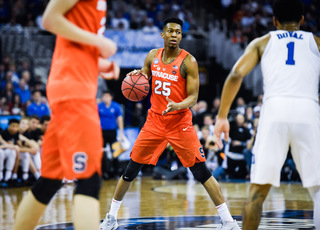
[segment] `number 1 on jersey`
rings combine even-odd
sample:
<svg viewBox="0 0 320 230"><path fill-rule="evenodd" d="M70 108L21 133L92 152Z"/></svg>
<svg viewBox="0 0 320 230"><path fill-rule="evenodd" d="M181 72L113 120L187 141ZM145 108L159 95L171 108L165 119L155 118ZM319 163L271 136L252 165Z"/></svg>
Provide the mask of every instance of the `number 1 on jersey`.
<svg viewBox="0 0 320 230"><path fill-rule="evenodd" d="M295 65L294 54L294 42L291 42L287 44L288 52L288 57L286 61L286 64L289 65Z"/></svg>

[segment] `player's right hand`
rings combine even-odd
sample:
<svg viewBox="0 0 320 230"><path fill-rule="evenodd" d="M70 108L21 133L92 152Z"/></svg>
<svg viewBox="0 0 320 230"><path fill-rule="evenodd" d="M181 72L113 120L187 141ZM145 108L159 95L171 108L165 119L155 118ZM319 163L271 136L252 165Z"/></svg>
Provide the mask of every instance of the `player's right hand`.
<svg viewBox="0 0 320 230"><path fill-rule="evenodd" d="M229 140L229 134L230 126L229 122L227 118L220 118L217 116L215 125L214 130L214 137L216 141L217 146L218 144L219 149L222 149L223 147L222 139L221 136L223 132L225 135L224 139L227 141Z"/></svg>
<svg viewBox="0 0 320 230"><path fill-rule="evenodd" d="M99 43L98 48L100 52L101 57L103 58L107 58L115 54L117 50L117 46L116 43L109 39L104 37L98 37L101 39Z"/></svg>
<svg viewBox="0 0 320 230"><path fill-rule="evenodd" d="M146 79L149 80L148 76L146 76L148 75L143 72L141 71L143 70L138 70L136 69L132 71L126 74L128 75L126 76L130 75L128 76L143 74L141 75L145 76Z"/></svg>

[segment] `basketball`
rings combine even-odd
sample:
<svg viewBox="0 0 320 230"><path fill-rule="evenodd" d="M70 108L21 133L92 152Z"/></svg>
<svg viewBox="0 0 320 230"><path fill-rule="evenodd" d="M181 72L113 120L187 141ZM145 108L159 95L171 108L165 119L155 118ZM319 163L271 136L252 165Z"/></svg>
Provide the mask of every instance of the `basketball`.
<svg viewBox="0 0 320 230"><path fill-rule="evenodd" d="M121 90L123 95L129 100L137 102L137 101L141 101L143 99L148 95L150 87L149 82L143 74L139 74L135 75L127 75L122 82Z"/></svg>

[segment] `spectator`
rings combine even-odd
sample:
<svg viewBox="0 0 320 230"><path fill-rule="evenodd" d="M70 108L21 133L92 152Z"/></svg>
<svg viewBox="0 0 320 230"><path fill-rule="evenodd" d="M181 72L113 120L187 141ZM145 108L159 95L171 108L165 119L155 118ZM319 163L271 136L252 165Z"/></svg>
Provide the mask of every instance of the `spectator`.
<svg viewBox="0 0 320 230"><path fill-rule="evenodd" d="M237 113L239 113L243 115L245 114L246 105L245 101L242 97L238 97L236 101L236 109Z"/></svg>
<svg viewBox="0 0 320 230"><path fill-rule="evenodd" d="M42 143L42 139L43 133L40 128L40 118L36 115L31 115L29 121L29 128L26 134L25 135L30 139L36 142L41 149ZM41 166L41 156L40 149L37 152L31 156L35 166L36 170L40 172Z"/></svg>
<svg viewBox="0 0 320 230"><path fill-rule="evenodd" d="M13 62L11 63L10 63L9 67L9 71L7 72L11 72L11 80L13 84L15 89L18 87L19 81L20 79L17 72L15 63Z"/></svg>
<svg viewBox="0 0 320 230"><path fill-rule="evenodd" d="M36 90L35 92L34 90L32 97L33 97L33 101L27 108L27 112L28 116L35 115L36 115L40 118L45 115L50 115L50 111L48 105L42 101L42 96L40 91Z"/></svg>
<svg viewBox="0 0 320 230"><path fill-rule="evenodd" d="M40 137L41 141L43 140L43 136L45 133L47 129L49 122L51 118L49 115L46 115L42 116L42 117L40 121L41 124L40 127L42 134Z"/></svg>
<svg viewBox="0 0 320 230"><path fill-rule="evenodd" d="M151 18L147 18L145 22L145 25L142 29L142 31L148 33L153 33L158 32L161 30L156 26L154 24L154 20Z"/></svg>
<svg viewBox="0 0 320 230"><path fill-rule="evenodd" d="M31 93L25 79L23 77L22 80L21 78L19 82L19 86L15 91L15 93L19 94L21 99L22 104L25 104L31 97Z"/></svg>
<svg viewBox="0 0 320 230"><path fill-rule="evenodd" d="M23 115L25 114L24 110L25 112L25 104L24 106L21 102L21 99L19 94L14 94L13 100L10 102L9 103L9 110L10 114L17 115Z"/></svg>
<svg viewBox="0 0 320 230"><path fill-rule="evenodd" d="M207 126L209 130L209 135L211 135L211 137L214 133L214 119L211 114L205 114L203 120L204 127L205 126Z"/></svg>
<svg viewBox="0 0 320 230"><path fill-rule="evenodd" d="M230 132L229 136L231 140L226 146L225 151L227 158L227 172L230 178L242 178L244 179L247 174L246 163L245 158L243 154L243 150L247 147L247 143L251 136L250 132L245 126L244 120L245 121L243 114L237 114L235 122L230 124Z"/></svg>
<svg viewBox="0 0 320 230"><path fill-rule="evenodd" d="M10 119L9 122L8 128L4 130L1 134L2 137L4 141L8 144L4 149L4 156L1 160L0 165L0 173L5 168L5 175L3 180L2 187L8 187L9 185L8 183L10 179L15 180L17 180L17 174L12 174L14 167L16 163L19 159L19 149L18 145L19 137L19 121L16 119ZM6 162L5 166L4 168L4 162L5 164Z"/></svg>
<svg viewBox="0 0 320 230"><path fill-rule="evenodd" d="M123 138L124 133L123 132L123 128L124 128L122 111L121 107L118 103L113 101L113 95L111 91L105 91L102 98L102 102L98 104L98 107L101 125L103 135L104 145L105 148L109 146L110 151L113 143L117 141L117 129L119 129L119 141ZM103 177L107 179L114 176L118 176L119 171L117 173L118 168L117 166L118 162L118 158L113 158L112 154L108 154L107 150L103 155L102 163L102 167Z"/></svg>
<svg viewBox="0 0 320 230"><path fill-rule="evenodd" d="M5 160L6 158L7 160L6 165L10 160L11 154L4 150L7 149L9 146L5 140L0 135L0 188L3 187L2 184L4 177L3 173ZM14 160L13 158L12 160Z"/></svg>
<svg viewBox="0 0 320 230"><path fill-rule="evenodd" d="M246 179L249 180L250 178L251 167L252 161L252 149L255 141L256 135L259 119L260 118L255 118L253 124L253 128L252 130L253 132L251 137L247 143L246 147L243 151L243 154L245 158L247 171Z"/></svg>
<svg viewBox="0 0 320 230"><path fill-rule="evenodd" d="M219 97L217 97L215 98L214 99L212 103L212 107L213 106L211 110L212 115L215 120L215 118L218 112L220 105L221 101Z"/></svg>
<svg viewBox="0 0 320 230"><path fill-rule="evenodd" d="M14 95L14 89L13 85L11 81L7 81L5 84L5 86L2 92L2 97L5 98L6 103L8 103L12 101L13 101Z"/></svg>
<svg viewBox="0 0 320 230"><path fill-rule="evenodd" d="M182 166L182 164L173 149L171 145L168 143L164 151L160 157L159 156L159 160L157 164L153 169L153 173L152 175L154 179L164 179L168 180L177 179L185 179L187 178L186 173L187 172L186 168Z"/></svg>
<svg viewBox="0 0 320 230"><path fill-rule="evenodd" d="M123 17L123 12L119 10L118 12L117 10L115 17L111 19L111 24L112 28L116 29L120 29L127 30L129 29L130 24L128 19Z"/></svg>
<svg viewBox="0 0 320 230"><path fill-rule="evenodd" d="M24 117L20 119L19 128L19 143L18 141L19 149L19 161L15 166L14 170L14 174L17 174L18 170L18 166L20 165L22 170L22 178L23 182L22 185L27 185L30 183L28 182L29 176L29 171L31 162L30 159L30 155L34 155L38 152L39 148L38 144L34 141L30 139L26 136L24 135L28 135L27 130L29 126L29 119L28 117ZM40 176L40 174L37 170L34 174L35 178L41 177Z"/></svg>
<svg viewBox="0 0 320 230"><path fill-rule="evenodd" d="M197 111L194 117L194 123L199 125L200 129L203 126L204 116L207 112L207 102L203 100L199 100L201 101L198 101L197 106Z"/></svg>

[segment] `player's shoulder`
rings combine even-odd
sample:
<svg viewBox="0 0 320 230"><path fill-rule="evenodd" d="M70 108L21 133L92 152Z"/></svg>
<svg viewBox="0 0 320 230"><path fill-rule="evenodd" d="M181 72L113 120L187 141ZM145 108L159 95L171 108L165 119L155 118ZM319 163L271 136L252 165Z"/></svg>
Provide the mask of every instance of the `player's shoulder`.
<svg viewBox="0 0 320 230"><path fill-rule="evenodd" d="M152 49L150 50L148 55L153 56L155 57L158 52L160 49L158 48L156 49Z"/></svg>
<svg viewBox="0 0 320 230"><path fill-rule="evenodd" d="M147 61L151 62L156 56L159 50L160 49L154 49L150 50L146 58Z"/></svg>
<svg viewBox="0 0 320 230"><path fill-rule="evenodd" d="M269 41L271 37L271 34L269 33L266 34L260 37L254 39L249 45L256 47L266 46Z"/></svg>
<svg viewBox="0 0 320 230"><path fill-rule="evenodd" d="M192 54L188 53L184 59L183 62L197 63L197 60L196 59Z"/></svg>
<svg viewBox="0 0 320 230"><path fill-rule="evenodd" d="M252 41L249 44L246 48L245 52L248 52L257 51L258 54L260 58L261 58L268 43L271 37L271 34L269 33L257 38L256 38Z"/></svg>

